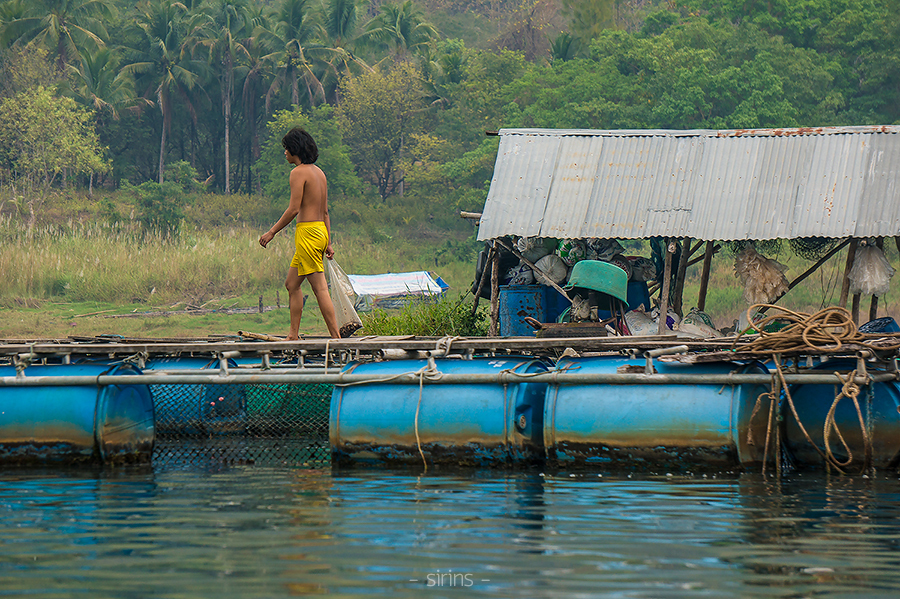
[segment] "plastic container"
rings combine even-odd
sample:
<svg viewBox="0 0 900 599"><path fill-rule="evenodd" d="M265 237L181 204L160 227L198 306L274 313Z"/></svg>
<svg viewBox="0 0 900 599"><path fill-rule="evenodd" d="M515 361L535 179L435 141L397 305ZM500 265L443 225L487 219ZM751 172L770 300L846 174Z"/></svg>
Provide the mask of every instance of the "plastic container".
<svg viewBox="0 0 900 599"><path fill-rule="evenodd" d="M0 462L13 463L150 462L155 439L154 412L152 399L146 384L105 386L7 386L0 391ZM66 365L31 365L23 371L24 376L98 376L104 374L128 375L141 373L138 369L129 365L112 366L104 364L70 364ZM0 365L0 376L16 376L15 367Z"/></svg>
<svg viewBox="0 0 900 599"><path fill-rule="evenodd" d="M834 410L834 423L852 452L853 460L846 468L847 472L858 473L863 464L865 455L864 426L871 435L872 447L872 465L877 468L896 469L900 448L900 385L894 382L880 382L870 386L862 387L857 398L859 413L851 398L845 397L841 398ZM791 397L800 422L811 440L821 451L825 452L824 433L826 417L840 389L833 385L793 385L791 389ZM785 433L785 445L798 465L823 467L825 462L820 453L810 444L786 400L783 408ZM828 372L840 372L844 376L856 368L856 362L852 360L830 360L815 366L812 370ZM837 434L832 430L829 439L830 448L836 460L844 463L849 456ZM861 427L860 414L864 422Z"/></svg>
<svg viewBox="0 0 900 599"><path fill-rule="evenodd" d="M758 385L742 385L724 388L720 382L707 384L552 384L548 386L544 420L544 443L548 461L559 466L610 466L631 469L674 469L679 471L703 466L719 468L759 465L762 461L768 410L768 404L762 405L752 421L750 417L759 394L768 390ZM561 359L556 369L571 372L593 373L642 372L646 361L615 357ZM653 363L659 373L723 374L742 368L743 372L768 373L759 365L740 367L733 364L719 363L696 365L669 364L657 361ZM754 442L748 444L748 430Z"/></svg>
<svg viewBox="0 0 900 599"><path fill-rule="evenodd" d="M533 318L540 322L545 322L544 297L544 285L511 285L499 287L499 323L501 336L535 336L535 329L524 320L525 315Z"/></svg>
<svg viewBox="0 0 900 599"><path fill-rule="evenodd" d="M429 464L447 464L459 466L495 466L535 461L542 458L543 403L546 383L488 384L430 384L426 381L420 390L419 385L379 383L336 386L331 400L329 432L335 463L422 463L421 450ZM503 370L525 373L547 371L546 365L532 358L506 357L468 360L437 359L434 364L441 373L466 374L498 373ZM345 372L383 376L414 373L427 366L427 360L399 360L364 364L353 363L344 368Z"/></svg>

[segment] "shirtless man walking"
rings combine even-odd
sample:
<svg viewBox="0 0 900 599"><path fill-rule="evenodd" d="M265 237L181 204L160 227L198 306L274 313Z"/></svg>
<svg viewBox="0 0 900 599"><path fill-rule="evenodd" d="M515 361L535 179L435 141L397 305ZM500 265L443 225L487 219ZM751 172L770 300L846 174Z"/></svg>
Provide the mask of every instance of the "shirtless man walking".
<svg viewBox="0 0 900 599"><path fill-rule="evenodd" d="M291 322L287 340L298 340L303 306L301 284L307 279L313 291L331 337L340 338L334 307L330 297L324 271L323 256L332 259L334 252L330 242L330 223L327 206L327 180L322 170L314 164L318 157L318 149L312 137L303 129L296 127L288 132L282 140L287 161L295 166L289 175L290 191L290 201L286 210L273 227L259 238L260 245L265 248L278 232L297 219L295 238L296 251L290 264L285 285L289 295L290 316Z"/></svg>

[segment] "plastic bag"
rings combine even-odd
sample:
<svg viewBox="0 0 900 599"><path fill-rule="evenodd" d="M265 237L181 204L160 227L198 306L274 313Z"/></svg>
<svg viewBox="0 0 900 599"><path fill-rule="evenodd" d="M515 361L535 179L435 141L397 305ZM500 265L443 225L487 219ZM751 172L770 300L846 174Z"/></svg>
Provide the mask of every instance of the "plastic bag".
<svg viewBox="0 0 900 599"><path fill-rule="evenodd" d="M765 257L759 254L752 245L748 245L735 257L734 273L744 287L743 300L749 304L759 304L770 303L788 292L788 282L784 274L786 266L774 260Z"/></svg>
<svg viewBox="0 0 900 599"><path fill-rule="evenodd" d="M866 245L857 250L853 264L848 276L850 283L850 292L854 294L873 295L881 297L887 294L890 286L890 280L896 270L890 265L881 249L873 245Z"/></svg>
<svg viewBox="0 0 900 599"><path fill-rule="evenodd" d="M354 332L362 327L362 322L355 310L352 298L355 294L350 280L335 260L325 259L325 275L328 282L329 292L335 311L340 337L345 338L350 337Z"/></svg>
<svg viewBox="0 0 900 599"><path fill-rule="evenodd" d="M626 324L632 336L641 336L656 335L658 332L658 324L651 319L644 311L638 310L630 311L625 314L625 318Z"/></svg>
<svg viewBox="0 0 900 599"><path fill-rule="evenodd" d="M722 337L721 333L715 329L709 316L705 313L693 308L678 324L676 330L682 333L693 337L704 338L715 338Z"/></svg>
<svg viewBox="0 0 900 599"><path fill-rule="evenodd" d="M545 285L549 285L548 279L554 283L558 283L564 280L568 272L566 265L559 257L554 254L550 254L540 259L535 265L540 272L534 272L534 276L538 282Z"/></svg>

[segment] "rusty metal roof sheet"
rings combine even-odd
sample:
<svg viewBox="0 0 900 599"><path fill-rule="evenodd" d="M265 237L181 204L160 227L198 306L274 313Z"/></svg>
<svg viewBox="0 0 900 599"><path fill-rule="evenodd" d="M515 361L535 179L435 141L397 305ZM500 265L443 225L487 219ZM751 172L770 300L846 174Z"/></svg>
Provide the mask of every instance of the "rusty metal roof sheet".
<svg viewBox="0 0 900 599"><path fill-rule="evenodd" d="M704 130L587 130L507 129L499 131L501 139L492 180L477 236L482 240L508 235L566 238L639 238L655 236L689 237L707 240L766 239L820 236L834 237L900 236L900 125L782 129Z"/></svg>

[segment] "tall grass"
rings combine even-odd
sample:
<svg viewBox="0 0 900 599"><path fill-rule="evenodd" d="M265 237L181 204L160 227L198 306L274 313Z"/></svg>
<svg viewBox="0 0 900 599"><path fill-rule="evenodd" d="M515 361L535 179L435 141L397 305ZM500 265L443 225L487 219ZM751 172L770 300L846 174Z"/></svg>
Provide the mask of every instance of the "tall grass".
<svg viewBox="0 0 900 599"><path fill-rule="evenodd" d="M258 245L260 230L248 227L222 227L202 229L185 225L177 235L143 231L133 223L78 222L29 228L23 219L0 215L0 301L7 304L16 299L63 299L67 301L97 301L119 303L201 302L212 298L248 295L281 287L294 249L292 227L284 230L265 250ZM336 233L334 242L339 263L348 273L369 274L410 270L434 270L456 289L465 289L473 276L474 265L467 260L434 261L435 252L425 242L391 241L376 243L357 235Z"/></svg>
<svg viewBox="0 0 900 599"><path fill-rule="evenodd" d="M466 297L463 293L456 297L450 294L445 294L438 299L411 302L398 311L391 312L376 310L369 314L362 314L363 333L370 335L467 336L485 336L488 332L487 310L483 303L473 315L471 308L471 301L466 301Z"/></svg>

